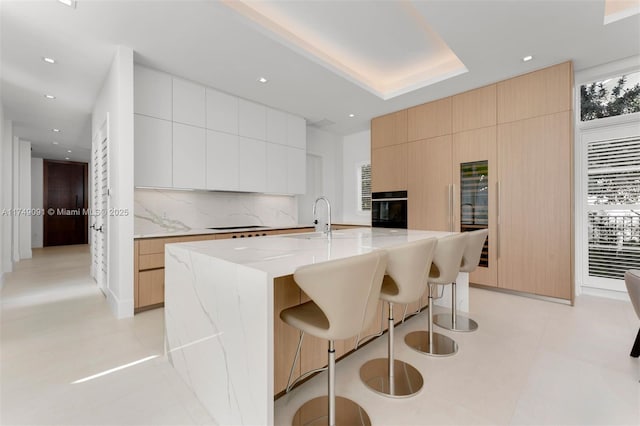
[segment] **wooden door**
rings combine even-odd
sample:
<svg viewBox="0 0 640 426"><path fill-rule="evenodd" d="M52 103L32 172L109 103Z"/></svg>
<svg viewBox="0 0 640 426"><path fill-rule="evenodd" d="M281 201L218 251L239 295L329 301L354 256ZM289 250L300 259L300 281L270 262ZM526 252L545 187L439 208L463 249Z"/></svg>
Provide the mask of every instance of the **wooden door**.
<svg viewBox="0 0 640 426"><path fill-rule="evenodd" d="M88 227L87 218L87 163L48 160L44 160L43 167L44 191L44 208L46 213L43 220L44 232L44 246L49 246L79 244L87 244Z"/></svg>
<svg viewBox="0 0 640 426"><path fill-rule="evenodd" d="M409 229L448 231L453 230L452 213L452 135L447 135L439 137L412 142L408 144L408 225Z"/></svg>
<svg viewBox="0 0 640 426"><path fill-rule="evenodd" d="M487 266L479 266L470 276L469 282L492 286L497 286L497 276L496 227L497 223L496 206L497 159L496 144L496 125L479 129L457 133L453 137L453 167L455 227L455 231L470 231L489 227L488 241L486 245L488 252ZM465 193L465 200L461 200L463 188L463 170L480 165L484 166L485 161L487 173L471 184L477 184L475 196L476 200L469 203L468 194Z"/></svg>
<svg viewBox="0 0 640 426"><path fill-rule="evenodd" d="M571 112L567 111L540 117L504 124L498 126L499 199L499 233L498 262L499 287L565 299L572 299L572 193Z"/></svg>
<svg viewBox="0 0 640 426"><path fill-rule="evenodd" d="M372 181L372 192L397 191L403 191L407 190L407 144L396 145L372 150L371 159Z"/></svg>

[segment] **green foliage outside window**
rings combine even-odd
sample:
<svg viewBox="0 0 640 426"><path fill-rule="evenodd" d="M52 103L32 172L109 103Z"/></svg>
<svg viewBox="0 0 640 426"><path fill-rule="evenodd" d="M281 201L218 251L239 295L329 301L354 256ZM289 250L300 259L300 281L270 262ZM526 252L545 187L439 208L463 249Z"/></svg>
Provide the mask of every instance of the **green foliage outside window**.
<svg viewBox="0 0 640 426"><path fill-rule="evenodd" d="M625 75L621 75L613 87L608 86L606 81L596 82L581 86L581 121L587 121L602 118L638 112L640 112L640 82L630 87L626 87L629 78Z"/></svg>

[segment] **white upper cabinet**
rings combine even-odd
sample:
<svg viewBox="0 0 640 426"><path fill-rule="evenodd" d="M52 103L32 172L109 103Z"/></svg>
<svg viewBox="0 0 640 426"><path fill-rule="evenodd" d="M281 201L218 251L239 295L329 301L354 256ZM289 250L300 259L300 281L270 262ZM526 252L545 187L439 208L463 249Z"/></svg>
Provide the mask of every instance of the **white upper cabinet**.
<svg viewBox="0 0 640 426"><path fill-rule="evenodd" d="M281 144L287 144L287 116L289 115L284 112L267 107L267 117L266 128L267 134L266 140L269 142Z"/></svg>
<svg viewBox="0 0 640 426"><path fill-rule="evenodd" d="M305 194L306 190L306 150L297 148L289 147L287 151L287 171L288 173L286 193L293 194Z"/></svg>
<svg viewBox="0 0 640 426"><path fill-rule="evenodd" d="M239 188L241 191L260 192L264 192L267 190L266 179L266 147L267 143L263 141L241 137L239 139Z"/></svg>
<svg viewBox="0 0 640 426"><path fill-rule="evenodd" d="M180 123L204 128L206 121L205 113L206 109L206 88L194 83L176 78L173 78L173 121Z"/></svg>
<svg viewBox="0 0 640 426"><path fill-rule="evenodd" d="M240 190L239 185L239 143L237 135L222 132L207 130L206 139L206 187L210 190L219 190L236 191Z"/></svg>
<svg viewBox="0 0 640 426"><path fill-rule="evenodd" d="M172 121L172 77L168 74L157 71L136 65L134 68L134 112L140 114Z"/></svg>
<svg viewBox="0 0 640 426"><path fill-rule="evenodd" d="M173 188L196 189L205 189L206 185L206 142L205 129L173 122Z"/></svg>
<svg viewBox="0 0 640 426"><path fill-rule="evenodd" d="M238 121L239 135L242 136L263 141L266 140L266 107L262 105L242 99L239 99L238 108Z"/></svg>
<svg viewBox="0 0 640 426"><path fill-rule="evenodd" d="M171 188L172 184L172 122L137 114L134 114L134 159L135 163L134 172L134 186Z"/></svg>
<svg viewBox="0 0 640 426"><path fill-rule="evenodd" d="M304 118L289 114L287 114L287 144L290 146L306 150L306 122Z"/></svg>
<svg viewBox="0 0 640 426"><path fill-rule="evenodd" d="M287 153L288 147L284 145L271 143L267 143L267 192L283 194L287 193L288 189L287 181L288 173Z"/></svg>
<svg viewBox="0 0 640 426"><path fill-rule="evenodd" d="M228 133L238 135L238 98L212 89L206 89L206 127L209 129Z"/></svg>

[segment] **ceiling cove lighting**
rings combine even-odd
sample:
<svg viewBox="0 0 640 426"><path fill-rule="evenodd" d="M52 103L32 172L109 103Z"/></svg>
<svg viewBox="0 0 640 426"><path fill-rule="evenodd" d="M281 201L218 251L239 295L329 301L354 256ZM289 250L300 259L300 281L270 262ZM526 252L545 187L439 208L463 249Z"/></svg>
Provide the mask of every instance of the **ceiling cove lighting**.
<svg viewBox="0 0 640 426"><path fill-rule="evenodd" d="M54 95L46 94L43 96L48 99L52 99L50 100L56 99L56 97Z"/></svg>
<svg viewBox="0 0 640 426"><path fill-rule="evenodd" d="M57 0L61 3L67 6L75 9L76 7L76 3L78 3L74 0Z"/></svg>
<svg viewBox="0 0 640 426"><path fill-rule="evenodd" d="M57 128L52 128L54 129L50 129L54 132L57 133L61 132L61 130Z"/></svg>
<svg viewBox="0 0 640 426"><path fill-rule="evenodd" d="M43 57L42 60L47 63L51 64L55 64L56 62L56 60L52 58L48 57Z"/></svg>
<svg viewBox="0 0 640 426"><path fill-rule="evenodd" d="M268 79L264 77L260 77L259 79L258 77L258 82L263 83L263 84L268 82Z"/></svg>
<svg viewBox="0 0 640 426"><path fill-rule="evenodd" d="M532 60L533 58L533 56L529 55L522 58L523 63L524 62L527 62Z"/></svg>

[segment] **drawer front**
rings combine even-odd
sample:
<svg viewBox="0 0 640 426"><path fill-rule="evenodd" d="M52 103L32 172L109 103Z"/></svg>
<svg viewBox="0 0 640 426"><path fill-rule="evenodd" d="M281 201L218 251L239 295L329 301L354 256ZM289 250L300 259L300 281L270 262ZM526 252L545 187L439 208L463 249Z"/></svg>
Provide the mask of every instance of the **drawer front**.
<svg viewBox="0 0 640 426"><path fill-rule="evenodd" d="M153 239L143 239L139 240L139 255L156 254L164 254L164 246L167 239L161 238L157 238Z"/></svg>
<svg viewBox="0 0 640 426"><path fill-rule="evenodd" d="M139 256L139 270L146 270L151 269L164 268L164 254L160 253L161 254L148 254Z"/></svg>
<svg viewBox="0 0 640 426"><path fill-rule="evenodd" d="M164 268L155 270L139 272L138 289L138 305L141 307L157 304L164 303Z"/></svg>

